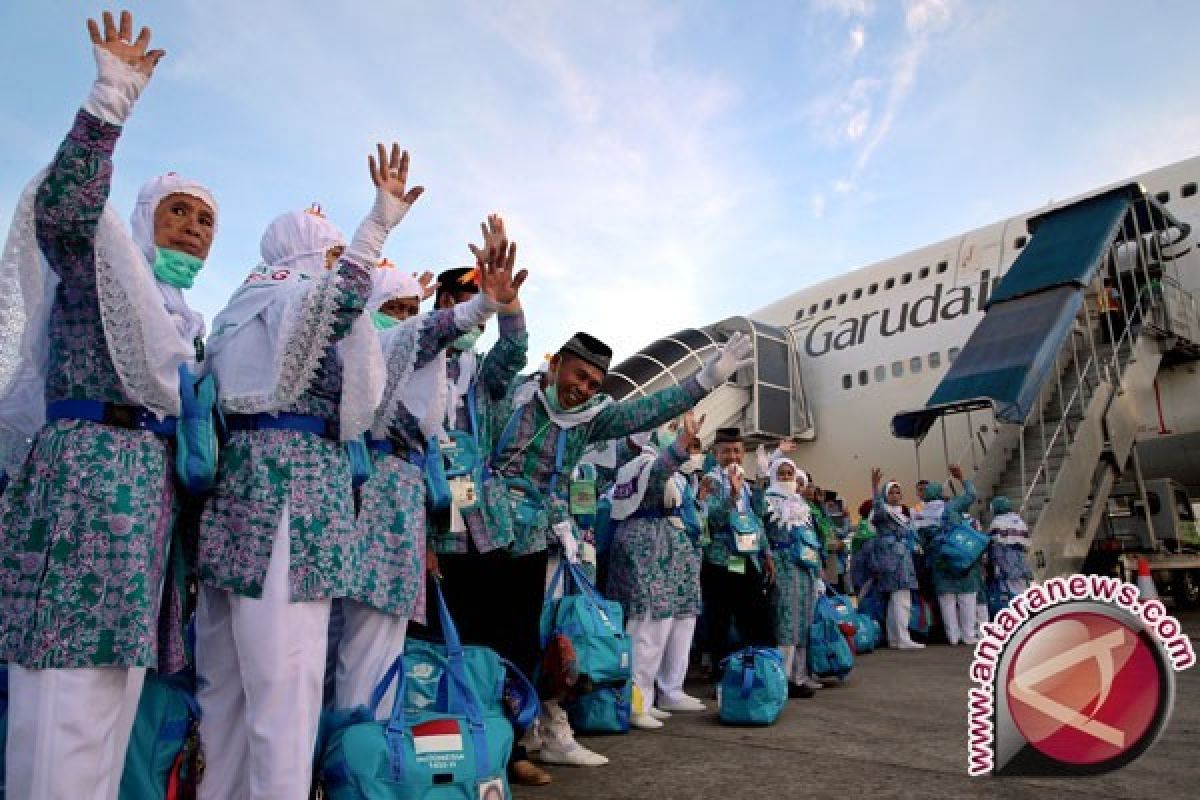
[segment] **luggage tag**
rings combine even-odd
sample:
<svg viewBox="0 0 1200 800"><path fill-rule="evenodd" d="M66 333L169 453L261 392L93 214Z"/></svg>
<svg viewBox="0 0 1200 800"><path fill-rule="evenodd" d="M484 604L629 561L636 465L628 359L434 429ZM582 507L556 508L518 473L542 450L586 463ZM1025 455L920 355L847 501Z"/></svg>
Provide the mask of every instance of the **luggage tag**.
<svg viewBox="0 0 1200 800"><path fill-rule="evenodd" d="M451 497L452 505L461 512L476 509L479 501L474 480L468 476L460 476L450 480Z"/></svg>
<svg viewBox="0 0 1200 800"><path fill-rule="evenodd" d="M583 480L571 480L569 489L570 514L577 516L594 516L596 512L597 502L596 484L594 480L581 479Z"/></svg>
<svg viewBox="0 0 1200 800"><path fill-rule="evenodd" d="M494 778L477 783L477 800L504 800L506 796L504 789L504 783L502 778Z"/></svg>
<svg viewBox="0 0 1200 800"><path fill-rule="evenodd" d="M736 574L746 574L746 559L742 556L730 556L727 562L727 568L732 572Z"/></svg>

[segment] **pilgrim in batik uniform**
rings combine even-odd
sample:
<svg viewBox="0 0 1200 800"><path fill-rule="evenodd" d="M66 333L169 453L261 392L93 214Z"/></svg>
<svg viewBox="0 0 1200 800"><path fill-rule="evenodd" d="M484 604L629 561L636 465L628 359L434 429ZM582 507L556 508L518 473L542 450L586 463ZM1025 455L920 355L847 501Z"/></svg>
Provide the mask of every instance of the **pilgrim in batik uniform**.
<svg viewBox="0 0 1200 800"><path fill-rule="evenodd" d="M918 587L913 557L916 542L911 520L901 502L902 498L901 489L898 483L891 481L879 488L877 471L873 476L874 500L871 520L876 530L876 535L867 548L871 588L867 591L877 591L887 598L886 630L889 646L900 649L921 649L925 646L913 641L909 632L909 621L912 604L912 591Z"/></svg>
<svg viewBox="0 0 1200 800"><path fill-rule="evenodd" d="M791 696L808 697L823 685L809 676L807 665L807 651L815 601L815 587L820 575L824 552L817 534L810 504L800 491L809 483L807 475L788 458L776 458L769 467L770 484L765 493L764 523L775 564L776 579L770 597L775 640L783 658ZM781 471L791 476L781 477Z"/></svg>
<svg viewBox="0 0 1200 800"><path fill-rule="evenodd" d="M99 74L49 168L34 179L21 195L0 271L0 317L13 336L0 337L0 467L12 477L0 504L0 659L9 662L7 789L9 798L59 797L115 798L145 669L171 672L183 664L176 602L163 602L171 525L175 508L172 438L180 406L179 365L194 362L204 322L182 299L207 254L215 228L216 205L206 188L170 172L142 187L132 219L132 237L109 203L113 152L124 124L162 51L147 51L148 29L134 43L132 19L124 12L119 26L105 13L104 31L89 21Z"/></svg>
<svg viewBox="0 0 1200 800"><path fill-rule="evenodd" d="M714 489L707 502L707 515L710 537L702 569L702 588L709 651L714 667L718 667L733 649L729 640L730 624L734 624L742 644L767 647L774 646L770 607L767 597L768 586L774 579L774 563L761 519L762 507L745 479L741 461L744 453L741 432L734 427L717 430L715 445L719 464L709 472L708 479ZM757 536L751 546L738 548L736 534L731 523L738 519L757 527ZM719 680L720 670L714 668L714 679Z"/></svg>
<svg viewBox="0 0 1200 800"><path fill-rule="evenodd" d="M371 318L362 314L387 233L398 224L421 190L404 191L408 158L394 145L390 158L380 146L380 163L370 159L377 200L342 256L344 237L317 212L291 212L272 221L261 241L263 265L254 271L214 322L209 351L230 436L223 452L217 488L201 519L199 566L202 585L197 615L197 650L203 738L208 766L200 797L307 798L321 699L331 598L362 596L369 574L361 569L354 517L350 462L343 444L366 432L382 399L386 369Z"/></svg>
<svg viewBox="0 0 1200 800"><path fill-rule="evenodd" d="M616 525L608 575L607 596L621 603L633 649L633 678L641 705L633 711L632 725L646 730L663 727L654 711L703 711L704 703L683 693L682 687L700 605L698 541L702 528L697 499L680 468L691 459L690 448L698 428L694 420L685 420L682 434L665 427L652 435L636 434L631 438L642 446L642 452L619 469L612 491L612 519ZM663 685L661 696L655 686Z"/></svg>
<svg viewBox="0 0 1200 800"><path fill-rule="evenodd" d="M654 429L687 411L711 390L725 382L750 354L749 340L737 333L709 360L699 374L652 395L618 403L598 391L611 361L611 348L587 333L576 333L551 360L549 373L534 375L517 386L497 422L498 435L492 460L493 482L507 497L498 510L508 515L512 539L508 555L514 567L507 571L508 582L496 588L508 598L506 612L513 616L514 639L497 643L499 650L523 670L533 670L539 655L539 625L549 548L577 535L569 512L568 479L589 445ZM564 711L552 698L543 704L541 760L549 762L599 767L608 760L582 747L574 739ZM518 495L509 489L523 483L534 488L542 500L542 512L533 525L520 525L517 511Z"/></svg>
<svg viewBox="0 0 1200 800"><path fill-rule="evenodd" d="M989 527L989 544L987 552L991 570L990 584L989 588L999 603L1005 603L1028 588L1033 575L1028 559L1031 538L1028 527L1021 515L1014 511L1008 498L998 496L992 499L991 508L993 517Z"/></svg>
<svg viewBox="0 0 1200 800"><path fill-rule="evenodd" d="M363 590L344 603L345 629L337 657L336 706L343 709L368 704L373 690L403 647L408 619L425 622L426 516L425 461L429 439L441 436L445 409L445 349L455 340L483 325L501 306L513 301L525 274L513 280L511 263L505 264L502 256L498 265L482 264L476 271L485 291L462 304L400 321L378 314L377 309L391 299L410 298L419 302L423 289L416 279L393 268L376 270L376 285L367 307L374 313L387 369L387 380L382 401L366 438L374 470L359 491L360 502L356 522ZM377 707L380 715L390 714L390 692Z"/></svg>
<svg viewBox="0 0 1200 800"><path fill-rule="evenodd" d="M964 516L976 498L972 481L962 479L961 468L951 465L951 474L963 482L964 492L948 501L943 499L943 486L937 482L929 482L925 488L925 514L939 514L940 523L931 539L931 561L933 585L937 595L947 640L951 645L975 643L976 599L979 592L983 590L982 559L977 559L966 572L953 571L939 553L941 540L959 525L968 524Z"/></svg>

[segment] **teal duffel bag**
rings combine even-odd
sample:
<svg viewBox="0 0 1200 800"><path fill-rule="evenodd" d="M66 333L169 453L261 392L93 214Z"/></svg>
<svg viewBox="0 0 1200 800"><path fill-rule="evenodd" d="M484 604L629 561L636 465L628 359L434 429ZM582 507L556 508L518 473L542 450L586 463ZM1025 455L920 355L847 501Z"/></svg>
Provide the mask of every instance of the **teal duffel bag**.
<svg viewBox="0 0 1200 800"><path fill-rule="evenodd" d="M593 685L619 686L631 679L632 659L631 641L624 629L623 612L620 605L603 597L577 564L563 559L553 576L546 594L541 619L541 637L543 649L554 633L561 633L570 640L575 650L580 675L589 677ZM559 583L563 583L563 596L555 598Z"/></svg>
<svg viewBox="0 0 1200 800"><path fill-rule="evenodd" d="M513 742L513 727L503 710L504 666L498 657L477 654L486 648L470 648L471 656L466 654L440 591L435 591L446 645L440 646L413 640L403 654L398 656L373 693L370 708L340 715L342 725L323 733L318 772L329 800L509 800L511 795L507 779L507 764ZM389 719L375 721L376 712L392 682L398 682Z"/></svg>
<svg viewBox="0 0 1200 800"><path fill-rule="evenodd" d="M604 686L581 696L569 704L566 709L571 727L576 733L601 734L621 734L629 732L632 713L632 679L619 686Z"/></svg>
<svg viewBox="0 0 1200 800"><path fill-rule="evenodd" d="M765 726L773 724L781 713L788 699L787 680L783 670L782 657L777 649L748 647L729 656L720 663L724 673L716 691L720 720L725 724Z"/></svg>
<svg viewBox="0 0 1200 800"><path fill-rule="evenodd" d="M952 529L940 534L936 540L938 554L952 573L965 574L981 559L989 543L989 536L976 530L969 523L963 522Z"/></svg>
<svg viewBox="0 0 1200 800"><path fill-rule="evenodd" d="M195 696L196 682L194 671L190 668L166 677L148 671L143 687L126 755L119 796L120 800L177 800L186 786L194 786L199 777L196 773L199 738L198 728L200 709Z"/></svg>
<svg viewBox="0 0 1200 800"><path fill-rule="evenodd" d="M838 611L829 598L823 596L817 598L813 614L807 653L809 672L816 677L845 679L852 670L854 663L854 654L842 629Z"/></svg>

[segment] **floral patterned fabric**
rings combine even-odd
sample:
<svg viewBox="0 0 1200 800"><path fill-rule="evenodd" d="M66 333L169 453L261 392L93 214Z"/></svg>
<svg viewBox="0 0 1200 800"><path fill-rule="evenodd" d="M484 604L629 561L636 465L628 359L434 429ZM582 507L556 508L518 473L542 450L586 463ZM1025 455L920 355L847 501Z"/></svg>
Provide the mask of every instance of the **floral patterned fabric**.
<svg viewBox="0 0 1200 800"><path fill-rule="evenodd" d="M199 574L203 583L244 596L261 597L275 533L286 502L289 513L290 547L289 576L292 602L350 596L355 587L356 574L353 496L349 461L343 445L316 435L286 430L235 431L222 451L215 492L204 510L200 523ZM328 340L312 343L323 351L318 371L295 405L282 411L318 416L332 425L338 424L342 374L335 344L347 334L364 307L371 285L370 270L345 256L337 263L339 292L331 293L327 304L314 304L308 311L312 318L296 328L298 335L332 317L332 332Z"/></svg>
<svg viewBox="0 0 1200 800"><path fill-rule="evenodd" d="M644 616L655 619L698 615L700 610L700 556L678 518L673 516L648 516L626 519L619 523L612 542L606 595L622 604L626 620ZM648 466L648 475L641 477L647 487L638 511L653 515L663 511L665 486L688 455L673 445L660 451L654 462Z"/></svg>
<svg viewBox="0 0 1200 800"><path fill-rule="evenodd" d="M180 643L164 629L162 646L158 626L174 501L168 445L151 433L65 419L43 427L0 501L0 658L30 668L67 668L97 666L145 666L171 670L179 667ZM97 296L94 235L110 189L113 151L121 130L80 111L36 195L35 222L39 248L60 280L50 313L46 400L73 398L128 403L107 349Z"/></svg>
<svg viewBox="0 0 1200 800"><path fill-rule="evenodd" d="M867 560L866 569L874 583L872 588L879 592L888 593L904 589L917 589L918 584L913 557L913 550L915 546L915 535L910 524L902 525L889 515L882 495L877 495L874 500L872 518L877 534L869 543L863 554Z"/></svg>
<svg viewBox="0 0 1200 800"><path fill-rule="evenodd" d="M777 645L807 648L814 602L814 588L815 571L797 563L792 556L792 546L797 534L796 530L799 526L786 524L769 510L763 515L767 539L771 544L777 579L771 590L770 599L773 623ZM814 541L819 537L814 528L810 534Z"/></svg>

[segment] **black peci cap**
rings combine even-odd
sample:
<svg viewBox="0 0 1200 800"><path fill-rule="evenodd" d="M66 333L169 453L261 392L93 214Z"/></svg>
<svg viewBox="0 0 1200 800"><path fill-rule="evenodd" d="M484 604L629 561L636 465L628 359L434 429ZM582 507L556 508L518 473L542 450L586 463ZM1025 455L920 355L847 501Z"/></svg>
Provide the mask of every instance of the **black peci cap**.
<svg viewBox="0 0 1200 800"><path fill-rule="evenodd" d="M717 429L715 437L714 444L731 443L741 442L743 439L740 429L731 427L729 428L721 428Z"/></svg>
<svg viewBox="0 0 1200 800"><path fill-rule="evenodd" d="M613 354L611 348L598 339L584 332L577 332L569 341L560 348L559 354L568 353L598 368L607 373L610 366Z"/></svg>
<svg viewBox="0 0 1200 800"><path fill-rule="evenodd" d="M441 272L437 277L438 288L437 292L439 296L447 291L456 294L465 292L478 293L479 287L475 277L475 267L457 267Z"/></svg>

